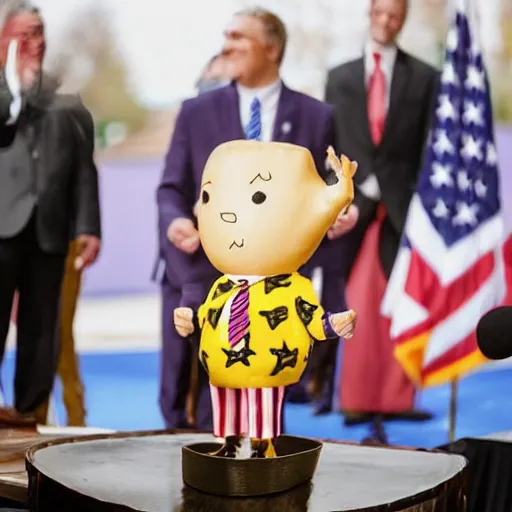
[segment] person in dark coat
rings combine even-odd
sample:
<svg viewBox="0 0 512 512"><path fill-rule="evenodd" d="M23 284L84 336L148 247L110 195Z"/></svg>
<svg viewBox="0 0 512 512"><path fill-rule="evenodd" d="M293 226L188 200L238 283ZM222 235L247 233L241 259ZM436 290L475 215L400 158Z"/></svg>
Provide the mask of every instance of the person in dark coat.
<svg viewBox="0 0 512 512"><path fill-rule="evenodd" d="M58 320L62 278L70 241L76 239L78 247L76 266L83 269L95 261L99 252L101 234L97 170L93 160L94 128L92 117L77 97L58 94L58 81L41 71L46 46L43 23L39 11L27 3L22 3L8 13L0 34L0 252L0 359L4 354L14 295L18 290L16 371L14 385L14 408L0 407L0 423L22 423L45 422L46 417L36 418L36 411L44 405L52 390L59 354Z"/></svg>

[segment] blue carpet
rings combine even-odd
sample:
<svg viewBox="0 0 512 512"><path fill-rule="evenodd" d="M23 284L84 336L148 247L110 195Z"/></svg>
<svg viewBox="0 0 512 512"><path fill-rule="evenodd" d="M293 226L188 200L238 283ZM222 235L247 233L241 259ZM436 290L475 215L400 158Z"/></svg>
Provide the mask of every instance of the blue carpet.
<svg viewBox="0 0 512 512"><path fill-rule="evenodd" d="M159 359L157 352L146 353L125 353L89 354L81 356L81 366L85 383L89 425L120 430L145 430L163 428L157 402L158 392ZM506 392L512 380L512 370L505 369L471 375L459 384L459 399L456 438L484 435L493 432L512 429L512 394ZM429 448L447 443L450 386L441 386L422 392L418 400L419 405L432 411L436 415L432 421L418 424L402 422L387 423L386 430L391 444L406 446L419 446ZM359 441L368 434L368 426L346 427L342 426L342 416L338 413L317 417L311 416L311 406L287 404L286 409L286 423L289 433L315 437ZM2 378L8 402L12 401L12 385L14 365L13 354L9 353L4 361ZM56 391L58 418L66 418L60 398L60 390L58 385Z"/></svg>

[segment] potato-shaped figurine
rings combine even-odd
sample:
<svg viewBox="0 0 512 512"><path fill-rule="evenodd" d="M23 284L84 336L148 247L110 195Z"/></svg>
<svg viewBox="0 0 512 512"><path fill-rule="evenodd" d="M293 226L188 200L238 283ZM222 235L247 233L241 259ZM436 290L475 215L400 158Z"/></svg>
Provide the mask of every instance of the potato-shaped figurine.
<svg viewBox="0 0 512 512"><path fill-rule="evenodd" d="M335 219L353 200L353 176L358 165L342 156L341 163L329 147L328 158L338 177L337 183L328 186L318 174L311 154L307 149L286 143L249 141L231 141L218 146L212 153L205 167L197 212L201 244L210 261L224 275L216 281L196 314L188 308L178 308L174 313L175 326L182 336L190 336L196 328L200 329L199 358L210 378L215 436L226 439L218 455L235 457L243 437L251 438L251 457L275 457L272 439L280 435L282 409L285 386L298 382L305 369L314 341L351 336L357 315L352 311L334 314L323 312L310 280L298 274L298 269L311 257Z"/></svg>

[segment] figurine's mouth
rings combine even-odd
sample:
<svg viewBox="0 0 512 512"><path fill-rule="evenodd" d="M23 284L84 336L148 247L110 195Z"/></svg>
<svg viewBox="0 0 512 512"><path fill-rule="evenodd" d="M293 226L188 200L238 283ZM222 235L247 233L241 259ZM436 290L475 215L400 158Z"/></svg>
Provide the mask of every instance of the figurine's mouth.
<svg viewBox="0 0 512 512"><path fill-rule="evenodd" d="M233 249L234 247L238 248L242 248L244 245L244 239L241 239L240 243L234 240L230 246L229 249Z"/></svg>

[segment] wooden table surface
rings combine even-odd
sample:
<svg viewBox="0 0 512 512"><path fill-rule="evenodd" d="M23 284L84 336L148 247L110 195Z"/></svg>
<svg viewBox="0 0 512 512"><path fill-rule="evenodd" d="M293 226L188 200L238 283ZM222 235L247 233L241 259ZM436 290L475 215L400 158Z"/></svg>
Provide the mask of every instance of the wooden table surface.
<svg viewBox="0 0 512 512"><path fill-rule="evenodd" d="M55 436L45 436L41 435L34 429L0 429L0 497L5 498L21 503L27 503L27 494L28 480L25 465L25 452L29 448L40 442L53 438Z"/></svg>
<svg viewBox="0 0 512 512"><path fill-rule="evenodd" d="M66 428L60 429L60 434L50 435L42 435L34 428L0 428L0 498L11 500L19 503L26 504L28 500L27 489L28 491L28 477L26 471L25 458L25 454L28 449L39 443L58 438L67 437L71 435L66 433Z"/></svg>

